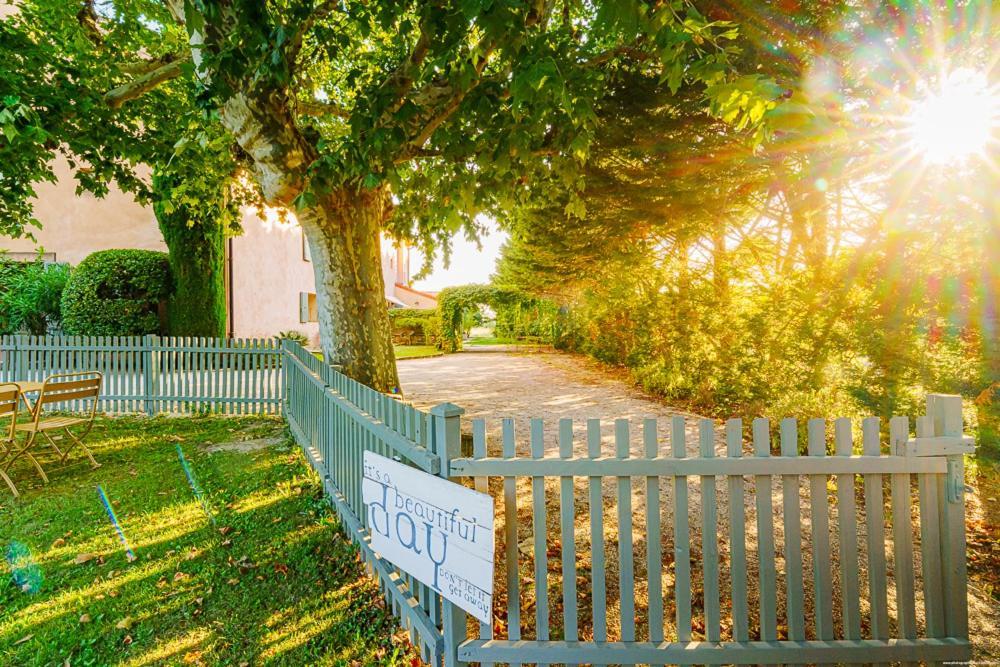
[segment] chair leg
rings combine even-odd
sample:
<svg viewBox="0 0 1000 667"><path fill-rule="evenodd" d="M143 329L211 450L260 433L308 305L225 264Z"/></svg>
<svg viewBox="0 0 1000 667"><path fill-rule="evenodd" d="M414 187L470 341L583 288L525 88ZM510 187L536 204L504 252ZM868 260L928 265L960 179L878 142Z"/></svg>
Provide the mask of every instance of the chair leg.
<svg viewBox="0 0 1000 667"><path fill-rule="evenodd" d="M4 470L0 469L0 475L10 489L12 493L15 498L19 497L19 493L11 479Z"/></svg>
<svg viewBox="0 0 1000 667"><path fill-rule="evenodd" d="M29 451L25 451L24 454L34 465L45 483L49 483L49 480L47 476L37 460Z"/></svg>
<svg viewBox="0 0 1000 667"><path fill-rule="evenodd" d="M54 440L49 436L47 432L42 432L42 434L48 442L52 448L56 451L58 456L64 460L65 460L65 455L56 444Z"/></svg>
<svg viewBox="0 0 1000 667"><path fill-rule="evenodd" d="M85 445L81 439L76 436L66 427L65 431L72 442L71 446L67 448L66 453L63 457L63 462L65 462L67 455L74 445L77 445L81 447L90 461L92 468L96 469L102 466L95 460L90 449Z"/></svg>

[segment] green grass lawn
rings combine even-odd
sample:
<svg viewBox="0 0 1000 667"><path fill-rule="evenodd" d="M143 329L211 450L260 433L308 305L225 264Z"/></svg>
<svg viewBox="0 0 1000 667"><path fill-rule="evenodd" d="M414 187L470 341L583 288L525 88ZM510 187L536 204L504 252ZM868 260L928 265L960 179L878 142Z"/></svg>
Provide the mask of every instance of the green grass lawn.
<svg viewBox="0 0 1000 667"><path fill-rule="evenodd" d="M394 348L395 357L397 360L406 359L432 357L443 355L443 352L433 345L395 345ZM318 352L314 352L316 357L322 359L322 353Z"/></svg>
<svg viewBox="0 0 1000 667"><path fill-rule="evenodd" d="M58 468L52 456L41 458L52 482L43 487L28 466L16 466L13 475L23 495L16 500L0 485L0 548L5 554L14 542L27 546L42 578L38 592L25 592L13 585L8 560L0 560L0 660L1 665L345 665L410 665L415 653L384 608L376 585L364 575L355 548L340 531L315 478L277 420L199 417L100 419L89 441L102 468L91 471L81 452L72 456L67 468ZM180 443L217 519L214 528L191 491L174 448ZM106 491L138 559L130 563L95 490L100 483ZM249 439L260 448L237 452L232 448ZM227 443L224 451L208 452L210 444Z"/></svg>
<svg viewBox="0 0 1000 667"><path fill-rule="evenodd" d="M546 345L538 342L504 338L500 338L493 336L474 336L463 342L463 347L470 347L490 345L507 345L523 347L542 347Z"/></svg>
<svg viewBox="0 0 1000 667"><path fill-rule="evenodd" d="M439 356L443 354L441 350L432 345L395 345L395 355L397 360L404 359L418 358Z"/></svg>

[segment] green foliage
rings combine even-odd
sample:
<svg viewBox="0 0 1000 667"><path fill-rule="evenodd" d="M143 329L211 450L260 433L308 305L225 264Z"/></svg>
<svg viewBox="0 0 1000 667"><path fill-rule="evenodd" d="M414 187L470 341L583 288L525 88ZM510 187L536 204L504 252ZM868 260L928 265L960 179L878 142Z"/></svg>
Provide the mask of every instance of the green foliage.
<svg viewBox="0 0 1000 667"><path fill-rule="evenodd" d="M980 451L999 451L996 378L1000 376L1000 326L994 305L1000 290L1000 227L996 223L995 180L982 165L968 166L957 179L951 169L887 169L879 156L899 149L887 143L892 134L851 125L869 119L838 112L845 98L858 105L878 98L878 85L859 79L850 62L827 66L846 78L841 89L808 87L808 66L790 58L761 55L768 35L760 35L761 42L747 45L767 76L779 76L790 89L780 113L764 112L775 131L751 152L745 134L722 122L694 114L690 88L682 85L675 95L647 76L637 77L597 108L604 130L592 145L581 197L589 216L580 220L564 215L569 198L557 198L545 206L517 208L509 217L511 234L495 279L500 286L550 299L566 307L557 322L556 344L629 369L642 386L670 400L714 416L815 417L920 414L928 392L960 393L967 398L969 425L978 425ZM811 30L827 27L828 15L793 18ZM808 39L795 47L809 54Z"/></svg>
<svg viewBox="0 0 1000 667"><path fill-rule="evenodd" d="M552 331L551 324L556 306L544 300L515 289L503 288L488 284L470 284L446 288L438 294L438 309L442 325L443 350L455 352L461 349L465 313L478 310L481 305L488 305L497 313L498 337L520 338L527 336L537 336L546 341L550 340Z"/></svg>
<svg viewBox="0 0 1000 667"><path fill-rule="evenodd" d="M61 320L61 297L70 276L70 266L63 264L48 264L38 261L25 264L0 260L0 333L14 333L23 332L35 335L43 335L57 329Z"/></svg>
<svg viewBox="0 0 1000 667"><path fill-rule="evenodd" d="M186 34L160 3L148 2L69 3L46 0L26 0L0 25L0 49L10 64L0 75L0 179L0 234L20 236L39 224L33 213L34 184L54 180L53 162L66 159L80 190L102 197L113 183L143 204L152 204L169 250L177 287L168 309L169 331L178 335L220 336L225 334L225 300L222 263L224 236L238 229L238 208L254 194L242 183L236 188L237 156L231 151L232 138L196 105L197 87L193 79L175 79L120 109L110 105L104 94L175 59L178 51L186 46ZM152 183L137 167L153 167Z"/></svg>
<svg viewBox="0 0 1000 667"><path fill-rule="evenodd" d="M167 254L144 250L124 249L94 252L83 260L73 273L62 298L63 329L69 335L141 335L163 332L159 311L172 292L173 286Z"/></svg>
<svg viewBox="0 0 1000 667"><path fill-rule="evenodd" d="M286 340L305 346L309 344L309 339L304 333L294 330L280 331L276 337L279 341Z"/></svg>
<svg viewBox="0 0 1000 667"><path fill-rule="evenodd" d="M408 344L421 343L439 348L442 344L442 325L440 315L437 309L422 309L400 308L389 310L389 314L394 342Z"/></svg>

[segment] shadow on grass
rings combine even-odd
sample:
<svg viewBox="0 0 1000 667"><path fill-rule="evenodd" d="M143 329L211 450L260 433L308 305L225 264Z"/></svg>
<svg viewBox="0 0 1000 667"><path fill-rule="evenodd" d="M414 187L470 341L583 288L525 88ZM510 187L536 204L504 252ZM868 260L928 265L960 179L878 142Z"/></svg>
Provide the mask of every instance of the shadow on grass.
<svg viewBox="0 0 1000 667"><path fill-rule="evenodd" d="M92 471L79 451L64 468L46 451L40 459L52 483L40 485L29 467L19 466L13 471L23 497L0 496L0 544L16 540L28 545L45 578L38 593L28 595L11 585L4 570L0 598L0 664L33 665L60 664L259 664L292 665L409 664L415 654L385 609L376 585L364 575L354 547L342 534L301 454L289 445L248 452L204 452L205 445L257 437L283 428L278 420L211 418L101 419L89 441L102 467ZM173 446L182 445L218 523L213 528L190 490ZM138 558L130 564L94 489L101 483Z"/></svg>

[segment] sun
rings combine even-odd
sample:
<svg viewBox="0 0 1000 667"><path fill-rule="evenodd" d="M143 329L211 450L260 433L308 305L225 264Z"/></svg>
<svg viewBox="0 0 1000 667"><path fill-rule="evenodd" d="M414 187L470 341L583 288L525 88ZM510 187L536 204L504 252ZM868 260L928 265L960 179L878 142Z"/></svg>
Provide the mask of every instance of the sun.
<svg viewBox="0 0 1000 667"><path fill-rule="evenodd" d="M974 155L983 155L1000 123L1000 95L990 87L985 75L970 69L957 69L942 79L937 86L928 90L925 97L914 102L907 119L909 140L912 149L931 164L946 164L962 162Z"/></svg>

